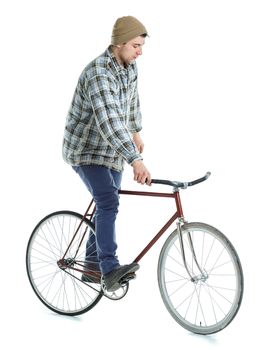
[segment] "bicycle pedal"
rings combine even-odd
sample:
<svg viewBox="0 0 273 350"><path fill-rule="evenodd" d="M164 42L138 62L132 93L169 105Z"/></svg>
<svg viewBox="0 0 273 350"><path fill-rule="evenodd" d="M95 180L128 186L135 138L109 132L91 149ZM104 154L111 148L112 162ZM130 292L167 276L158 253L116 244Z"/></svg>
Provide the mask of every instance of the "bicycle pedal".
<svg viewBox="0 0 273 350"><path fill-rule="evenodd" d="M121 285L124 284L128 283L129 281L134 279L136 278L136 274L134 273L130 273L122 277L120 281L119 282Z"/></svg>

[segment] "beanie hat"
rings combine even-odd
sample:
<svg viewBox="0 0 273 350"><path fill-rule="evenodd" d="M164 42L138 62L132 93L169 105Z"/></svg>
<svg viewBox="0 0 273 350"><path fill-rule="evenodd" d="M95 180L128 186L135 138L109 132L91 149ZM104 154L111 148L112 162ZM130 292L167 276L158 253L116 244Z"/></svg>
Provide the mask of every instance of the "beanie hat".
<svg viewBox="0 0 273 350"><path fill-rule="evenodd" d="M147 34L147 31L143 24L133 16L125 16L117 19L115 23L112 31L111 44L113 45L117 45L121 44L126 43L132 39L141 35L146 34Z"/></svg>

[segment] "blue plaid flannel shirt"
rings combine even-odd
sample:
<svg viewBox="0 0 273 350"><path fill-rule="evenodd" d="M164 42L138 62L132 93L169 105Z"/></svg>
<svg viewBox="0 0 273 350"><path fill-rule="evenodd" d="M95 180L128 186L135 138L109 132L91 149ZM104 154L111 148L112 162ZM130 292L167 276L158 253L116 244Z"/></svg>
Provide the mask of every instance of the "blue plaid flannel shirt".
<svg viewBox="0 0 273 350"><path fill-rule="evenodd" d="M132 139L132 133L138 132L142 129L141 122L141 116L137 86L137 70L136 63L129 64L126 68L119 64L111 51L109 47L104 53L88 64L80 75L68 114L66 120L63 142L63 157L66 162L74 166L91 164L100 165L119 171L123 171L124 160L131 165L134 160L142 159Z"/></svg>

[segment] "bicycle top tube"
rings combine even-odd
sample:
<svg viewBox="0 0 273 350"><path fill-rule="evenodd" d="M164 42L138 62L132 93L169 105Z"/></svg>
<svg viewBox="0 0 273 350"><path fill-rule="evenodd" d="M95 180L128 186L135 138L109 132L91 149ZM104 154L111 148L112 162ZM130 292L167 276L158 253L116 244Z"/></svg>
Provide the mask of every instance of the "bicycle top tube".
<svg viewBox="0 0 273 350"><path fill-rule="evenodd" d="M159 184L173 186L171 187L185 189L190 186L193 186L202 182L208 179L211 174L211 172L207 172L206 175L200 178L189 182L183 182L166 180L154 179L153 178L151 182L155 184Z"/></svg>

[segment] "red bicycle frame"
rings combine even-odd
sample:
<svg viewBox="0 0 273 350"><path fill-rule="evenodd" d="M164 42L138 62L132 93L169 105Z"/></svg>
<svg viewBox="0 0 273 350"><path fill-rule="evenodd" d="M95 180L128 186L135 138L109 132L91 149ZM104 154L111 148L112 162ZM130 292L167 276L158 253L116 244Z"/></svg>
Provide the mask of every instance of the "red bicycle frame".
<svg viewBox="0 0 273 350"><path fill-rule="evenodd" d="M184 223L184 218L181 201L180 199L179 188L185 189L189 186L195 185L208 179L211 174L210 172L207 172L205 176L196 180L189 182L181 182L165 180L157 180L153 179L152 183L162 184L169 185L173 186L173 193L152 192L142 191L135 191L119 190L119 194L131 195L144 196L156 197L167 198L174 198L176 205L176 211L166 224L162 228L147 245L135 259L134 262L138 262L150 249L175 220L179 219ZM89 213L95 200L92 199L72 239L63 257L60 261L64 261L65 257L85 218L90 217L90 221L95 213L96 207L94 207L90 215Z"/></svg>
<svg viewBox="0 0 273 350"><path fill-rule="evenodd" d="M189 182L181 182L165 180L157 180L153 179L152 182L153 183L168 185L173 186L173 192L171 193L154 192L140 191L135 191L119 190L119 194L130 195L154 197L167 198L171 198L175 199L176 207L176 211L173 215L161 229L139 254L134 260L134 262L139 262L140 260L150 249L170 226L177 218L181 223L185 223L182 207L179 191L179 187L184 189L190 186L192 186L204 181L210 176L210 172L207 172L205 176L196 180ZM91 210L94 199L92 199L75 232L62 258L58 262L59 268L66 268L68 267L74 270L82 271L71 266L71 259L67 259L65 258L82 224L87 218L91 221L96 209L95 205ZM181 249L183 253L183 257L185 265L186 266L184 251L183 246L183 242L180 229L178 224L180 233L180 241ZM87 227L84 233L78 246L78 250L77 249L76 255L82 243L85 235L87 234ZM191 246L193 256L195 256L194 249L191 242ZM197 261L195 259L197 266L199 266ZM190 277L192 277L189 272L188 272ZM191 241L191 237L189 237L190 241ZM78 264L83 267L85 266ZM200 272L202 272L199 267ZM84 273L88 274L87 272Z"/></svg>
<svg viewBox="0 0 273 350"><path fill-rule="evenodd" d="M140 260L150 249L171 225L175 220L179 218L183 220L184 218L182 206L179 192L180 191L176 190L172 193L152 192L138 191L134 191L120 190L118 194L128 195L145 196L152 197L171 198L175 199L176 207L176 211L173 215L154 237L146 246L134 260L134 262L139 262ZM92 214L88 214L94 201L92 200L87 209L85 215L84 213L83 219L88 216L91 220L95 212L96 208L94 207L91 213Z"/></svg>

